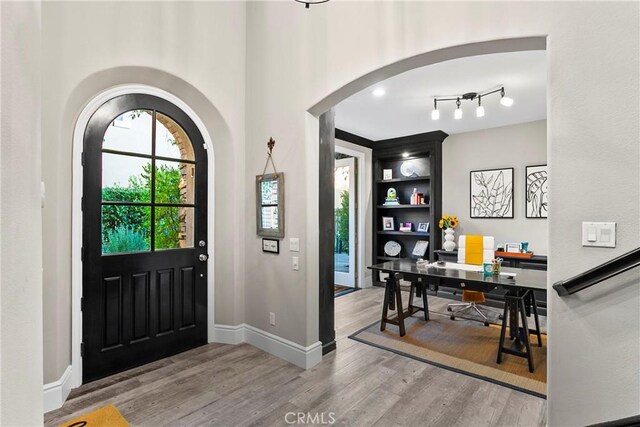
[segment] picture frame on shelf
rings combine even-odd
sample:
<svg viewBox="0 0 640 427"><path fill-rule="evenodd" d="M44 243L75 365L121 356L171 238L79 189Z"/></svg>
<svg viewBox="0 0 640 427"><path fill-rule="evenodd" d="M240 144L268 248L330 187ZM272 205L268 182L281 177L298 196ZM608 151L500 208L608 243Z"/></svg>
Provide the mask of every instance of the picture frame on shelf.
<svg viewBox="0 0 640 427"><path fill-rule="evenodd" d="M393 179L392 176L392 169L383 169L383 180L389 180Z"/></svg>
<svg viewBox="0 0 640 427"><path fill-rule="evenodd" d="M505 246L505 252L512 253L520 253L521 251L521 247L520 243L506 243Z"/></svg>
<svg viewBox="0 0 640 427"><path fill-rule="evenodd" d="M429 241L425 240L418 240L415 245L412 254L413 256L422 258L423 257L424 257L427 251L429 245Z"/></svg>
<svg viewBox="0 0 640 427"><path fill-rule="evenodd" d="M412 223L410 222L403 222L405 223L400 223L400 226L399 231L406 232L411 232L412 230Z"/></svg>
<svg viewBox="0 0 640 427"><path fill-rule="evenodd" d="M382 217L382 221L383 231L394 231L395 229L394 217Z"/></svg>
<svg viewBox="0 0 640 427"><path fill-rule="evenodd" d="M419 232L428 233L429 229L429 222L426 222L422 223L418 223L417 230L415 231Z"/></svg>

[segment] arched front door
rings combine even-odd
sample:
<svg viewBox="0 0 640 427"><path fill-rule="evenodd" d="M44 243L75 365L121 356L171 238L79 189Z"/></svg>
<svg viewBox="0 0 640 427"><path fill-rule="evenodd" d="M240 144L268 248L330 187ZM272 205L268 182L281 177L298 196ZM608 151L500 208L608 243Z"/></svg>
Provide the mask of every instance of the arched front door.
<svg viewBox="0 0 640 427"><path fill-rule="evenodd" d="M103 104L89 120L84 137L83 160L83 348L83 383L133 367L141 365L206 343L207 331L207 190L207 156L202 135L188 115L170 102L151 95L133 94L116 97Z"/></svg>

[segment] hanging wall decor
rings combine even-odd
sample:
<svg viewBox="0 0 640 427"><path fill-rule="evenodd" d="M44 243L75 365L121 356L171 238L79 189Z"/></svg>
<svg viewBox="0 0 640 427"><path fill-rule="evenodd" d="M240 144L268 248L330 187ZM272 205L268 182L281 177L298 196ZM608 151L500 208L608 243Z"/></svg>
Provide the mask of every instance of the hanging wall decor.
<svg viewBox="0 0 640 427"><path fill-rule="evenodd" d="M513 218L513 168L473 171L470 172L470 218Z"/></svg>
<svg viewBox="0 0 640 427"><path fill-rule="evenodd" d="M269 237L284 238L284 220L285 216L284 205L284 173L277 171L272 157L272 153L275 142L271 137L267 144L268 147L267 158L262 174L256 176L256 209L257 235L265 237ZM273 169L273 173L267 174L266 172L270 163Z"/></svg>
<svg viewBox="0 0 640 427"><path fill-rule="evenodd" d="M525 213L526 218L548 218L548 176L547 165L535 165L525 167Z"/></svg>

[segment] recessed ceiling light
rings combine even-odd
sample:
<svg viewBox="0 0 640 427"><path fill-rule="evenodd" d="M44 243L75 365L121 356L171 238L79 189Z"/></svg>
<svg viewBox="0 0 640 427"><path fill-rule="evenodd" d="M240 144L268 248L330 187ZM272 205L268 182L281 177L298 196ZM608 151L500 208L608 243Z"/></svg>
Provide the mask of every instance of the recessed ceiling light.
<svg viewBox="0 0 640 427"><path fill-rule="evenodd" d="M386 92L384 88L378 88L373 91L373 95L377 97L381 97L381 96L385 95Z"/></svg>
<svg viewBox="0 0 640 427"><path fill-rule="evenodd" d="M409 153L407 152L403 152L402 155L403 158L405 158L409 157Z"/></svg>

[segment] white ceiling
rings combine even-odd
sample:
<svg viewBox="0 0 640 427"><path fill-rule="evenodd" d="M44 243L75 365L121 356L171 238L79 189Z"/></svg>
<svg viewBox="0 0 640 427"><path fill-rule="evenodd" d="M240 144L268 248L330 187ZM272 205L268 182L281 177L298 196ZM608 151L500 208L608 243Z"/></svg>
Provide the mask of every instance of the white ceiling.
<svg viewBox="0 0 640 427"><path fill-rule="evenodd" d="M354 94L337 105L335 122L337 128L375 141L438 130L453 134L534 121L546 118L546 51L527 51L476 56L448 61L412 70L393 77ZM430 120L434 97L458 95L468 92L480 92L504 84L506 95L515 100L511 108L500 105L500 94L496 93L482 99L482 104L485 108L485 116L477 119L475 112L477 101L462 101L463 119L454 120L455 101L442 102L438 104L440 119L436 121ZM387 94L380 97L373 96L373 90L383 87Z"/></svg>

